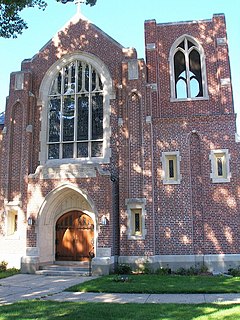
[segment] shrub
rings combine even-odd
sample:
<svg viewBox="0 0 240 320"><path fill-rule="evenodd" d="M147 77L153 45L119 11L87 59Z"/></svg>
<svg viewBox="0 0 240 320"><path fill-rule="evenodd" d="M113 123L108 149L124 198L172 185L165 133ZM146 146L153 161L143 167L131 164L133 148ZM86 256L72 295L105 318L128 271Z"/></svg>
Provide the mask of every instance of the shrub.
<svg viewBox="0 0 240 320"><path fill-rule="evenodd" d="M9 264L5 261L1 261L0 264L0 271L6 271L7 270L7 266Z"/></svg>
<svg viewBox="0 0 240 320"><path fill-rule="evenodd" d="M152 270L149 262L147 259L146 263L145 261L142 268L142 273L147 274L152 274Z"/></svg>
<svg viewBox="0 0 240 320"><path fill-rule="evenodd" d="M176 270L175 273L175 274L180 275L189 275L187 276L195 275L199 275L209 273L208 270L207 266L203 264L200 268L199 268L192 266L189 268L183 268L183 267Z"/></svg>
<svg viewBox="0 0 240 320"><path fill-rule="evenodd" d="M206 273L204 274L209 273L208 267L204 264L200 267L199 272L202 273Z"/></svg>
<svg viewBox="0 0 240 320"><path fill-rule="evenodd" d="M116 273L119 274L123 275L124 274L131 274L132 270L130 266L131 265L125 264L118 264L117 268L116 269Z"/></svg>
<svg viewBox="0 0 240 320"><path fill-rule="evenodd" d="M228 274L233 276L234 277L239 277L240 275L240 266L236 267L238 268L232 268L228 269Z"/></svg>
<svg viewBox="0 0 240 320"><path fill-rule="evenodd" d="M158 275L167 275L171 274L171 269L167 267L165 268L161 267L157 269L155 273Z"/></svg>

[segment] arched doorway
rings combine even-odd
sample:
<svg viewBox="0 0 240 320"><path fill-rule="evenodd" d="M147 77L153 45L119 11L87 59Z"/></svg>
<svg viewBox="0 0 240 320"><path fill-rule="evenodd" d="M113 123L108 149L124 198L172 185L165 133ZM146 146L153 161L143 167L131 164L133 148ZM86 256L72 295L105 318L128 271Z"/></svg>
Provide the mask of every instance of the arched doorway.
<svg viewBox="0 0 240 320"><path fill-rule="evenodd" d="M91 217L85 213L81 211L74 210L66 213L59 218L56 223L56 251L55 257L57 261L89 261L89 252L94 253L94 225L93 221Z"/></svg>

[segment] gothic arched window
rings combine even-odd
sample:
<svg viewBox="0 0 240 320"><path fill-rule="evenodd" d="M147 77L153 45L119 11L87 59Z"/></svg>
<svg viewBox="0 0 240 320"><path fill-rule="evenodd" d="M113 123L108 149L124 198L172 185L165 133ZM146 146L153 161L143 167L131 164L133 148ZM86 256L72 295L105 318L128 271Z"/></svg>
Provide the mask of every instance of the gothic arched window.
<svg viewBox="0 0 240 320"><path fill-rule="evenodd" d="M171 80L171 93L173 99L182 99L207 98L206 76L205 67L204 56L203 51L199 44L192 38L187 36L184 36L177 40L172 47L170 52L170 56Z"/></svg>
<svg viewBox="0 0 240 320"><path fill-rule="evenodd" d="M48 98L48 135L47 139L48 149L48 159L85 158L90 158L103 157L103 117L104 119L103 85L100 76L96 70L90 63L76 59L61 68L53 80Z"/></svg>

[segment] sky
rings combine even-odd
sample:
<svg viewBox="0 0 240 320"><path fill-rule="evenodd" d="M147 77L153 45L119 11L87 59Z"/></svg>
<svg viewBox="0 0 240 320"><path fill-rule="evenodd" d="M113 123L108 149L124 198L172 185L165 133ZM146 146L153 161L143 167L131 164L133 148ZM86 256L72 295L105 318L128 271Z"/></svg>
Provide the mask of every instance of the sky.
<svg viewBox="0 0 240 320"><path fill-rule="evenodd" d="M93 7L81 5L81 13L106 33L118 42L125 47L132 47L136 48L139 58L145 58L144 39L144 21L150 19L154 19L158 23L211 19L214 13L224 13L226 18L231 71L235 112L238 114L237 121L238 132L240 135L240 47L239 43L240 27L240 0L234 0L189 0L97 0L97 4ZM48 5L45 11L40 10L36 8L28 8L23 11L21 15L27 22L29 28L19 35L17 39L6 39L0 38L0 83L1 87L0 94L0 112L5 110L5 102L8 95L10 74L12 72L21 70L21 64L22 60L33 56L75 15L77 8L73 1L66 4L59 3L54 0L47 0Z"/></svg>

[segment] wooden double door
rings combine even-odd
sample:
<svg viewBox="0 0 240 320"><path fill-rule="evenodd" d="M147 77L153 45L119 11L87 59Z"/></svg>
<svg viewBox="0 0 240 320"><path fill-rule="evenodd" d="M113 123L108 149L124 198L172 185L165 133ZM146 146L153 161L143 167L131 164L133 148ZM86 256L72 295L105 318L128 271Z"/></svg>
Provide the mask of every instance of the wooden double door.
<svg viewBox="0 0 240 320"><path fill-rule="evenodd" d="M56 260L61 261L89 261L89 254L94 252L94 224L92 218L88 215L80 211L71 211L66 213L57 220L56 227Z"/></svg>

